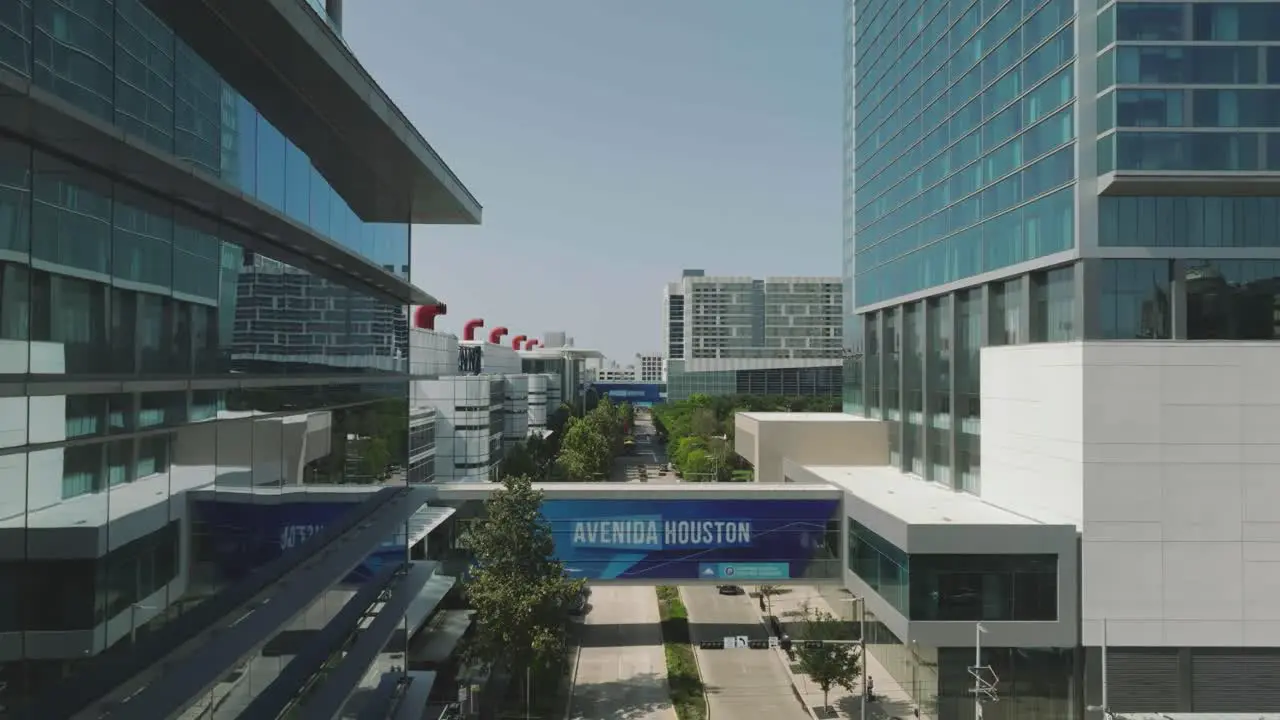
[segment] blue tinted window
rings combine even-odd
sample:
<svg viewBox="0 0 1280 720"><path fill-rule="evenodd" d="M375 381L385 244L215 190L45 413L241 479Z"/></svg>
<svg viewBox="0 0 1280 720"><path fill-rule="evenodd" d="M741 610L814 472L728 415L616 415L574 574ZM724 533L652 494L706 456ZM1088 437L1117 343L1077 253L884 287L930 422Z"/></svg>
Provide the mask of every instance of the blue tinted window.
<svg viewBox="0 0 1280 720"><path fill-rule="evenodd" d="M1240 247L1280 247L1280 197L1124 197L1102 196L1099 200L1099 244L1103 246Z"/></svg>
<svg viewBox="0 0 1280 720"><path fill-rule="evenodd" d="M286 210L285 199L285 169L288 143L280 132L264 118L258 118L258 153L256 173L257 197L275 209L282 211Z"/></svg>
<svg viewBox="0 0 1280 720"><path fill-rule="evenodd" d="M36 0L0 0L0 66L30 76L35 84L90 114L112 123L149 146L172 154L194 167L285 213L345 246L370 258L376 252L381 265L402 268L408 265L407 240L391 244L378 240L378 231L358 219L301 152L148 9L141 0ZM407 238L407 225L399 225L395 235ZM404 253L390 258L394 246Z"/></svg>
<svg viewBox="0 0 1280 720"><path fill-rule="evenodd" d="M1115 135L1111 134L1099 138L1097 142L1097 173L1102 174L1111 172L1115 170Z"/></svg>
<svg viewBox="0 0 1280 720"><path fill-rule="evenodd" d="M44 1L35 4L34 25L35 29L34 46L35 66L33 76L36 84L100 118L109 122L115 119L112 104L115 87L114 63L115 45L113 30L115 23L115 10L112 4L105 2L77 3L75 10L55 2Z"/></svg>
<svg viewBox="0 0 1280 720"><path fill-rule="evenodd" d="M1116 24L1115 20L1116 8L1114 5L1108 7L1099 14L1097 19L1096 34L1097 47L1102 48L1106 47L1114 42L1116 38Z"/></svg>
<svg viewBox="0 0 1280 720"><path fill-rule="evenodd" d="M1121 41L1145 41L1186 40L1185 23L1187 5L1180 3L1132 3L1120 2L1115 7L1115 37Z"/></svg>
<svg viewBox="0 0 1280 720"><path fill-rule="evenodd" d="M1125 132L1117 132L1117 168L1125 170L1259 170L1259 136L1255 133L1215 133Z"/></svg>
<svg viewBox="0 0 1280 720"><path fill-rule="evenodd" d="M1117 71L1117 82L1124 84L1176 84L1185 83L1252 84L1258 82L1258 47L1204 46L1153 47L1149 46L1125 46L1118 48Z"/></svg>
<svg viewBox="0 0 1280 720"><path fill-rule="evenodd" d="M128 132L163 150L173 152L174 110L174 76L175 66L173 33L140 4L125 1L119 5L115 27L116 50L115 55L115 122Z"/></svg>
<svg viewBox="0 0 1280 720"><path fill-rule="evenodd" d="M1114 91L1106 93L1098 98L1095 108L1096 110L1096 129L1099 133L1107 131L1115 127L1115 115L1116 93Z"/></svg>
<svg viewBox="0 0 1280 720"><path fill-rule="evenodd" d="M1219 90L1192 90L1194 114L1194 125L1198 127L1280 127L1280 90L1254 89L1223 89Z"/></svg>
<svg viewBox="0 0 1280 720"><path fill-rule="evenodd" d="M1179 90L1168 91L1162 90L1119 90L1116 94L1116 127L1179 127L1184 125L1185 93Z"/></svg>
<svg viewBox="0 0 1280 720"><path fill-rule="evenodd" d="M1217 41L1280 41L1280 3L1219 3L1201 2L1193 5L1193 25L1194 39Z"/></svg>
<svg viewBox="0 0 1280 720"><path fill-rule="evenodd" d="M1096 76L1097 87L1100 91L1115 85L1116 79L1116 50L1112 49L1101 54L1097 61Z"/></svg>
<svg viewBox="0 0 1280 720"><path fill-rule="evenodd" d="M29 0L12 0L0 4L0 65L25 77L29 77L31 73L31 49L32 10Z"/></svg>
<svg viewBox="0 0 1280 720"><path fill-rule="evenodd" d="M1075 137L1070 105L1074 97L1074 76L1068 67L1074 55L1073 2L1069 0L1005 3L989 0L962 7L929 1L928 7L876 5L871 18L860 14L855 20L853 65L849 67L857 99L852 178L857 184L850 219L858 304L981 272L990 260L983 252L985 234L1004 239L1008 226L1016 226L1021 238L1028 215L1020 205L1061 187L1060 178L1074 179L1074 161L1052 154ZM1014 241L1007 252L995 252L989 257L1024 259L1042 247L1064 247L1056 232L1052 243ZM1042 166L1028 168L1024 165L1048 154ZM1037 156L1027 154L1028 139Z"/></svg>
<svg viewBox="0 0 1280 720"><path fill-rule="evenodd" d="M287 146L284 169L285 183L285 211L288 216L304 224L310 222L310 204L312 164L305 154L290 142Z"/></svg>
<svg viewBox="0 0 1280 720"><path fill-rule="evenodd" d="M1167 260L1111 259L1100 261L1100 291L1096 306L1100 339L1132 340L1137 339L1167 339L1171 337L1171 262Z"/></svg>

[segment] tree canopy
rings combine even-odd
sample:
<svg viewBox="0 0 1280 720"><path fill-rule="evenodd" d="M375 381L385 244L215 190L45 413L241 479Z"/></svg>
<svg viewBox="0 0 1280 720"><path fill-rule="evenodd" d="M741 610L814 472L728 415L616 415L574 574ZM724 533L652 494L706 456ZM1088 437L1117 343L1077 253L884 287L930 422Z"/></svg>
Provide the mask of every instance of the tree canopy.
<svg viewBox="0 0 1280 720"><path fill-rule="evenodd" d="M585 481L605 480L609 476L614 458L622 451L624 439L634 416L629 404L614 406L607 395L582 417L570 419L563 433L559 448L558 464L563 474L570 480Z"/></svg>
<svg viewBox="0 0 1280 720"><path fill-rule="evenodd" d="M812 647L803 641L851 640L845 624L831 614L805 604L801 610L801 623L798 630L799 637L793 638L794 643L789 653L792 661L798 663L802 671L822 690L824 697L824 706L829 705L829 691L837 686L854 693L861 671L860 647L853 643L824 643Z"/></svg>
<svg viewBox="0 0 1280 720"><path fill-rule="evenodd" d="M735 469L746 469L750 466L733 451L734 433L734 415L739 412L837 412L841 410L839 397L795 397L744 395L714 396L695 394L685 400L661 404L652 408L652 417L659 436L667 441L669 457L678 472L688 480L729 480Z"/></svg>
<svg viewBox="0 0 1280 720"><path fill-rule="evenodd" d="M471 524L463 541L474 555L474 567L466 586L469 604L477 613L477 630L467 650L476 659L495 664L509 663L511 667L541 666L556 660L565 652L565 635L574 601L584 588L586 581L567 579L562 563L553 557L554 542L550 525L540 513L544 493L535 489L527 476L512 475L504 478L503 487L485 501L486 517Z"/></svg>

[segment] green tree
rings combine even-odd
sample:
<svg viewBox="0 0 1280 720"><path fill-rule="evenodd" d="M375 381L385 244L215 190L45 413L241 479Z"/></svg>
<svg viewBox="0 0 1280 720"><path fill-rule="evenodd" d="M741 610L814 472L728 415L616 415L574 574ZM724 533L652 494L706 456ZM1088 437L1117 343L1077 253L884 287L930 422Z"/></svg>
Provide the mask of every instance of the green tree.
<svg viewBox="0 0 1280 720"><path fill-rule="evenodd" d="M541 435L536 434L531 436L523 443L537 471L530 476L537 480L545 479L549 474L558 449L555 444Z"/></svg>
<svg viewBox="0 0 1280 720"><path fill-rule="evenodd" d="M363 442L359 451L361 455L359 466L361 474L370 478L370 482L377 482L385 479L392 456L386 439L380 436L370 438Z"/></svg>
<svg viewBox="0 0 1280 720"><path fill-rule="evenodd" d="M695 449L685 455L681 468L681 472L685 480L698 482L715 481L716 470L715 459L708 451L701 449Z"/></svg>
<svg viewBox="0 0 1280 720"><path fill-rule="evenodd" d="M764 601L766 614L772 614L771 603L771 598L783 593L784 589L780 586L767 584L758 586L757 590L759 595Z"/></svg>
<svg viewBox="0 0 1280 720"><path fill-rule="evenodd" d="M558 459L558 463L570 479L580 481L607 479L612 463L613 453L610 441L601 431L598 424L585 418L571 420L565 433Z"/></svg>
<svg viewBox="0 0 1280 720"><path fill-rule="evenodd" d="M806 603L801 609L802 622L799 629L799 636L789 652L790 659L799 664L803 673L819 686L824 696L824 706L829 705L829 691L837 686L854 693L861 671L861 662L859 645L849 642L836 644L825 642L819 646L809 647L807 641L847 640L848 636L843 623L829 613L812 607Z"/></svg>
<svg viewBox="0 0 1280 720"><path fill-rule="evenodd" d="M547 420L547 428L553 434L559 434L564 430L568 420L573 416L572 408L566 403L561 403L562 404L550 414Z"/></svg>
<svg viewBox="0 0 1280 720"><path fill-rule="evenodd" d="M705 452L707 448L707 443L705 439L697 436L688 436L678 439L669 449L669 457L671 461L682 473L690 455L695 452Z"/></svg>
<svg viewBox="0 0 1280 720"><path fill-rule="evenodd" d="M466 586L468 601L478 620L474 637L466 649L471 658L517 670L545 667L563 657L573 603L582 591L586 581L567 579L562 563L554 558L554 543L550 525L540 513L544 493L535 489L528 477L508 475L501 488L485 501L486 517L468 525L461 542L473 552L474 566Z"/></svg>
<svg viewBox="0 0 1280 720"><path fill-rule="evenodd" d="M720 423L713 409L705 408L696 408L691 415L690 424L692 433L705 438L715 436L720 434Z"/></svg>
<svg viewBox="0 0 1280 720"><path fill-rule="evenodd" d="M502 477L513 476L524 476L536 480L541 479L542 475L536 462L526 443L521 442L514 445L505 452L500 465L500 472Z"/></svg>

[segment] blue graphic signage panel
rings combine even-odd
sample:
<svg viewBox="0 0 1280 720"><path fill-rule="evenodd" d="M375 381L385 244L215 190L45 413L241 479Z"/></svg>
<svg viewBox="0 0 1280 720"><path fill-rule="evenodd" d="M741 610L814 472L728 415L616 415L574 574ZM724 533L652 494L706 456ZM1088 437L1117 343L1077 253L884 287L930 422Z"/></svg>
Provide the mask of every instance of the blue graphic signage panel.
<svg viewBox="0 0 1280 720"><path fill-rule="evenodd" d="M306 544L310 539L358 504L349 502L244 502L194 500L191 506L197 529L196 542L203 544L203 555L210 560L225 579L236 580L279 556L284 552ZM389 538L344 580L348 583L359 583L371 577L384 562L402 560L406 555L405 539L402 533L399 538Z"/></svg>
<svg viewBox="0 0 1280 720"><path fill-rule="evenodd" d="M753 582L810 578L839 577L839 500L556 500L545 500L541 511L552 527L556 555L571 576L600 580L713 580Z"/></svg>
<svg viewBox="0 0 1280 720"><path fill-rule="evenodd" d="M587 385L587 390L593 390L598 393L600 397L608 396L613 403L628 402L634 404L658 404L662 402L661 391L661 385L657 383L592 383Z"/></svg>

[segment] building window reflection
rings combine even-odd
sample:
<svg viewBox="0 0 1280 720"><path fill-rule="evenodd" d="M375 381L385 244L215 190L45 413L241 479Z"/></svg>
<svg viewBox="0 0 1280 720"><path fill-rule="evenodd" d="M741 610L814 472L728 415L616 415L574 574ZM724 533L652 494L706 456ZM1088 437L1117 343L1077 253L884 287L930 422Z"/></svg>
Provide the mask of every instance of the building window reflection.
<svg viewBox="0 0 1280 720"><path fill-rule="evenodd" d="M909 616L908 601L908 555L888 541L859 523L849 518L847 534L847 562L849 570L856 574L895 609L904 616Z"/></svg>
<svg viewBox="0 0 1280 720"><path fill-rule="evenodd" d="M1058 615L1058 561L1055 555L956 555L908 554L879 535L854 520L848 519L847 542L847 567L906 618L925 621L1055 621Z"/></svg>
<svg viewBox="0 0 1280 720"><path fill-rule="evenodd" d="M1280 337L1280 260L1204 260L1187 262L1183 278L1186 291L1187 325L1187 339L1272 340Z"/></svg>
<svg viewBox="0 0 1280 720"><path fill-rule="evenodd" d="M35 85L107 122L113 123L140 141L191 163L396 274L407 275L409 227L406 223L372 223L361 221L300 151L148 9L141 0L123 0L68 3L63 0L9 0L0 8L0 65L31 78Z"/></svg>
<svg viewBox="0 0 1280 720"><path fill-rule="evenodd" d="M1167 339L1172 338L1170 280L1173 262L1165 260L1115 259L1101 261L1099 266L1101 277L1098 305L1100 339Z"/></svg>
<svg viewBox="0 0 1280 720"><path fill-rule="evenodd" d="M1047 271L1035 273L1030 276L1032 301L1030 324L1032 342L1061 342L1077 339L1075 318L1076 292L1074 277L1074 266L1066 266Z"/></svg>
<svg viewBox="0 0 1280 720"><path fill-rule="evenodd" d="M910 558L909 574L910 594L910 619L932 621L1053 621L1057 619L1057 557L1053 555L934 555L912 554Z"/></svg>

